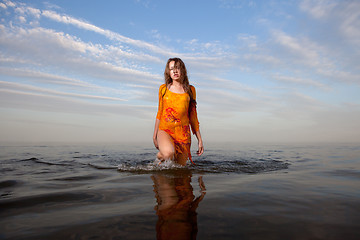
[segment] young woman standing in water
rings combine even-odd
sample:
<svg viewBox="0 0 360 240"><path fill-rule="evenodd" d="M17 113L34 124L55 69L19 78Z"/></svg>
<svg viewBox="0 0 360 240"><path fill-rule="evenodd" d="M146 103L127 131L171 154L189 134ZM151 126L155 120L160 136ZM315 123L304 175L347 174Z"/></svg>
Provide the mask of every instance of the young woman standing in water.
<svg viewBox="0 0 360 240"><path fill-rule="evenodd" d="M155 125L153 139L154 145L159 151L157 155L158 159L163 160L174 160L177 164L186 165L188 157L193 163L190 151L191 142L190 125L192 132L196 135L198 142L198 149L197 153L199 156L203 154L204 150L203 143L200 132L196 109L196 92L194 87L189 84L186 67L183 61L178 58L170 58L167 62L164 74L165 80L165 84L162 84L159 89L159 105Z"/></svg>

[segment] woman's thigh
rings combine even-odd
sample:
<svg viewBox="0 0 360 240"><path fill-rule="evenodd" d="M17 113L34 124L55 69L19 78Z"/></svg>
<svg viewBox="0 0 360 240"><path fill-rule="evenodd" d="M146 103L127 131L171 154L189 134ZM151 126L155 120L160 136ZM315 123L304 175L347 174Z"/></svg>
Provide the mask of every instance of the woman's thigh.
<svg viewBox="0 0 360 240"><path fill-rule="evenodd" d="M157 136L157 137L159 148L160 153L164 155L170 155L168 154L174 155L175 153L174 143L173 140L169 134L162 130L159 130Z"/></svg>

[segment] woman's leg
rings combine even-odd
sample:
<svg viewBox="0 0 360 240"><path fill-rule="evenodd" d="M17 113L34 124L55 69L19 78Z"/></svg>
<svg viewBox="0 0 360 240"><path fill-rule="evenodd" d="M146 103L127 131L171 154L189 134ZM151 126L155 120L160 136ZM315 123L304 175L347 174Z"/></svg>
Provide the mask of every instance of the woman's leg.
<svg viewBox="0 0 360 240"><path fill-rule="evenodd" d="M185 166L188 158L188 155L185 151L184 153L178 154L176 154L175 159L175 161L179 164L183 166Z"/></svg>
<svg viewBox="0 0 360 240"><path fill-rule="evenodd" d="M157 157L161 160L169 160L167 159L173 160L175 155L175 150L173 141L169 134L162 130L159 130L157 135L157 139L159 148L159 152L157 155Z"/></svg>

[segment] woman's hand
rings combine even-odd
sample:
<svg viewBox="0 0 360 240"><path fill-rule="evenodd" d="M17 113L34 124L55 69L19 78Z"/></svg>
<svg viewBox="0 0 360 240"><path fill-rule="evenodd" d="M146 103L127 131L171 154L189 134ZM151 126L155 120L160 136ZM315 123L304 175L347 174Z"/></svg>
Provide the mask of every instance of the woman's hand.
<svg viewBox="0 0 360 240"><path fill-rule="evenodd" d="M198 143L198 151L196 152L198 156L201 156L204 152L204 148L203 143L204 142L200 141Z"/></svg>
<svg viewBox="0 0 360 240"><path fill-rule="evenodd" d="M153 137L153 142L156 149L159 149L157 139L156 137Z"/></svg>

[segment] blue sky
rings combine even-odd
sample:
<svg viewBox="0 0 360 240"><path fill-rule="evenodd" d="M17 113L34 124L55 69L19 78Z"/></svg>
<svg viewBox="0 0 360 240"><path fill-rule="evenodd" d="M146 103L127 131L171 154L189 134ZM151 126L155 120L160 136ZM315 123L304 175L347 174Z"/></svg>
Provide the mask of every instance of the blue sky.
<svg viewBox="0 0 360 240"><path fill-rule="evenodd" d="M360 100L360 1L325 0L273 1L218 0L210 1L152 1L148 0L100 1L71 0L33 1L0 0L0 141L26 142L59 141L98 142L151 141L157 108L158 87L163 83L163 71L168 57L181 57L188 68L190 82L197 88L198 112L202 135L205 141L269 142L307 142L311 141L340 142L360 142Z"/></svg>

